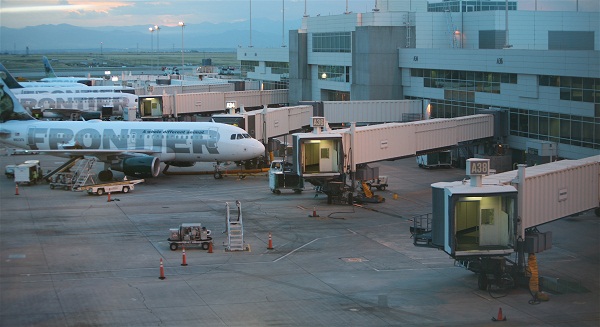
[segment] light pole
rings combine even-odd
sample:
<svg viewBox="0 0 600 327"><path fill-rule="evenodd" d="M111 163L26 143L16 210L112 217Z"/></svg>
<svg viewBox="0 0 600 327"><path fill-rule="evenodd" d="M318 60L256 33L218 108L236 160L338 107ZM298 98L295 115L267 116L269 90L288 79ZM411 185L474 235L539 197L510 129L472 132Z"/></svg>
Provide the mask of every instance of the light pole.
<svg viewBox="0 0 600 327"><path fill-rule="evenodd" d="M160 52L159 47L159 33L160 27L157 25L155 25L154 28L157 33L157 68L160 69L160 63L159 56Z"/></svg>
<svg viewBox="0 0 600 327"><path fill-rule="evenodd" d="M180 21L177 25L181 26L182 31L181 38L181 53L182 59L181 76L180 74L182 81L184 78L184 29L185 25L184 22Z"/></svg>
<svg viewBox="0 0 600 327"><path fill-rule="evenodd" d="M151 61L150 65L152 69L153 63L152 52L154 51L153 48L153 34L154 30L153 27L149 27L149 29L151 37L151 48L150 55L151 53L150 58Z"/></svg>

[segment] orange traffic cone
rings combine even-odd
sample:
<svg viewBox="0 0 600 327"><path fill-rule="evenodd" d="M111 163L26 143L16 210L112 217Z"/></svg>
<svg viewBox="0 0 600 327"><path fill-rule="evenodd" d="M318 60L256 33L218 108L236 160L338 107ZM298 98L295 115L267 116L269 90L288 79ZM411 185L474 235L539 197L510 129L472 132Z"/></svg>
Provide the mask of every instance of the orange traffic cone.
<svg viewBox="0 0 600 327"><path fill-rule="evenodd" d="M107 202L111 202L111 194L112 193L108 192Z"/></svg>
<svg viewBox="0 0 600 327"><path fill-rule="evenodd" d="M166 278L164 274L164 272L163 261L161 257L160 262L160 274L159 279L164 280Z"/></svg>
<svg viewBox="0 0 600 327"><path fill-rule="evenodd" d="M319 215L317 215L316 210L315 206L314 208L313 206L313 211L312 216L308 216L311 217L319 217Z"/></svg>
<svg viewBox="0 0 600 327"><path fill-rule="evenodd" d="M267 249L271 250L274 249L273 246L272 241L272 237L271 232L269 232L268 237L268 245Z"/></svg>
<svg viewBox="0 0 600 327"><path fill-rule="evenodd" d="M15 183L16 188L15 191L15 195L19 195L19 190L18 183Z"/></svg>
<svg viewBox="0 0 600 327"><path fill-rule="evenodd" d="M501 306L498 311L497 318L492 317L492 321L505 321L507 320L506 316L503 316L502 310Z"/></svg>
<svg viewBox="0 0 600 327"><path fill-rule="evenodd" d="M208 253L213 253L213 245L212 241L210 242L209 243Z"/></svg>
<svg viewBox="0 0 600 327"><path fill-rule="evenodd" d="M182 247L182 261L181 266L187 266L186 255L185 251L185 247Z"/></svg>

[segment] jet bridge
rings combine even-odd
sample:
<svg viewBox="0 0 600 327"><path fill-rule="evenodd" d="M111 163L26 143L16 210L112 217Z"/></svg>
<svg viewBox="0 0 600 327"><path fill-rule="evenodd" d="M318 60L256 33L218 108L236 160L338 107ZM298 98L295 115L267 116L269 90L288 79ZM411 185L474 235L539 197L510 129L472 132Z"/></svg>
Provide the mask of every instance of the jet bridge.
<svg viewBox="0 0 600 327"><path fill-rule="evenodd" d="M491 137L493 133L493 115L475 115L466 117L428 120L403 123L391 123L360 127L352 126L346 129L331 130L324 117L312 117L311 124L313 133L296 133L292 135L294 152L292 158L293 172L313 185L328 196L328 202L338 201L351 203L354 189L347 177L354 175L357 166L371 162L414 156L423 151L456 146L461 142Z"/></svg>
<svg viewBox="0 0 600 327"><path fill-rule="evenodd" d="M470 180L436 183L432 184L432 210L431 219L414 219L415 224L412 228L415 245L428 244L441 249L470 270L480 274L479 279L479 288L485 287L490 279L500 280L500 276L507 272L512 276L523 277L525 270L525 253L533 254L552 248L552 232L540 233L536 227L552 221L580 213L592 209L596 209L596 215L600 217L600 155L578 160L564 160L531 167L519 165L518 170L497 174L489 175L489 159L468 159L466 172ZM504 257L516 253L516 265Z"/></svg>

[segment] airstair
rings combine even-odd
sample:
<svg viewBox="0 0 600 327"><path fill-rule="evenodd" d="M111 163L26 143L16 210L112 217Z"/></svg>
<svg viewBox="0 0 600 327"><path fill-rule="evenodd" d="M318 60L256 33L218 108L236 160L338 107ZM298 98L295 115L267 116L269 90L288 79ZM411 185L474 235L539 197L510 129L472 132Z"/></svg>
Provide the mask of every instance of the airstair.
<svg viewBox="0 0 600 327"><path fill-rule="evenodd" d="M243 232L243 223L241 207L241 203L238 201L236 201L236 207L232 207L227 201L226 204L227 211L226 220L226 232L228 236L227 238L226 251L245 251Z"/></svg>
<svg viewBox="0 0 600 327"><path fill-rule="evenodd" d="M95 164L96 160L95 158L85 158L80 160L77 164L74 174L76 180L72 186L72 190L78 190L82 186L87 185L88 181L94 184L93 175L92 169L94 164Z"/></svg>

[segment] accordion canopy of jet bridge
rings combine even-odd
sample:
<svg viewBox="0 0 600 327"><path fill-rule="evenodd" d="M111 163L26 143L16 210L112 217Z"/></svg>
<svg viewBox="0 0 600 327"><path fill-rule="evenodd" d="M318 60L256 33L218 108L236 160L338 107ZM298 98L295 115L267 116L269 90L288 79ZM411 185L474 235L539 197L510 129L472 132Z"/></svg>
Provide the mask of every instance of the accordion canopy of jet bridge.
<svg viewBox="0 0 600 327"><path fill-rule="evenodd" d="M474 115L454 118L440 118L402 123L390 123L337 130L335 132L343 134L344 153L350 156L352 170L355 171L356 165L360 164L414 156L422 152L456 146L463 142L492 137L494 133L494 116L485 114Z"/></svg>
<svg viewBox="0 0 600 327"><path fill-rule="evenodd" d="M599 207L600 201L600 155L577 160L565 160L524 168L524 183L518 186L518 203L521 220L520 236L525 234L523 230ZM483 185L498 185L519 184L520 177L517 170L491 175L483 178Z"/></svg>

